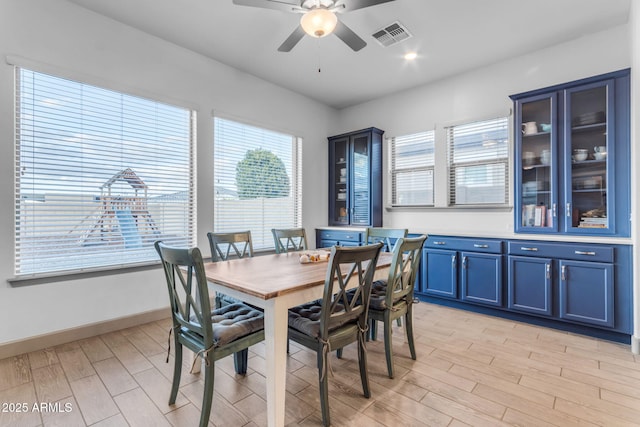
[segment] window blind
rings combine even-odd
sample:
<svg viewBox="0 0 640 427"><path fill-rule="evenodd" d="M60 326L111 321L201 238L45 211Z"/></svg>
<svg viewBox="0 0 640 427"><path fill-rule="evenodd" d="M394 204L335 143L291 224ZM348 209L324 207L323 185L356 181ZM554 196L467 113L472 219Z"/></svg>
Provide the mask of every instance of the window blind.
<svg viewBox="0 0 640 427"><path fill-rule="evenodd" d="M434 130L390 138L391 206L432 206L434 202L433 188L434 184Z"/></svg>
<svg viewBox="0 0 640 427"><path fill-rule="evenodd" d="M458 125L447 128L449 173L449 205L508 205L508 118L498 118L490 120Z"/></svg>
<svg viewBox="0 0 640 427"><path fill-rule="evenodd" d="M301 228L301 138L214 116L214 202L213 229L217 232L228 232L248 230L252 232L252 242L255 250L275 248L271 228Z"/></svg>
<svg viewBox="0 0 640 427"><path fill-rule="evenodd" d="M20 276L96 270L158 261L153 245L159 238L170 244L186 246L194 244L195 204L194 198L193 129L194 114L189 110L17 67L16 74L15 234L15 275Z"/></svg>

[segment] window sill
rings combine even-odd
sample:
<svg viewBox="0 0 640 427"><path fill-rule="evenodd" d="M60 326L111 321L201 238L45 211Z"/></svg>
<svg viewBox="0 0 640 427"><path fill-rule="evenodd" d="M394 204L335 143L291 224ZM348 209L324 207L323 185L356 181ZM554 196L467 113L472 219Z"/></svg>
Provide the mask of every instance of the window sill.
<svg viewBox="0 0 640 427"><path fill-rule="evenodd" d="M142 271L160 268L160 260L153 262L122 266L116 266L106 267L102 269L95 269L83 271L73 271L45 273L30 275L18 276L7 279L7 281L11 286L16 287L47 284L58 282L91 278L120 274L124 274L136 271Z"/></svg>
<svg viewBox="0 0 640 427"><path fill-rule="evenodd" d="M455 206L386 206L385 210L389 212L396 211L414 211L418 210L429 211L482 211L505 212L509 212L513 210L513 206L495 205L459 205Z"/></svg>

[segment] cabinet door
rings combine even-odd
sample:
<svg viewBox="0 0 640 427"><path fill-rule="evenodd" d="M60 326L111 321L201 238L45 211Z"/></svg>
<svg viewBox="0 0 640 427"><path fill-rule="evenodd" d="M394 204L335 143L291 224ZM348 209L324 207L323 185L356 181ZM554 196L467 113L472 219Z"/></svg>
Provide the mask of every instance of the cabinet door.
<svg viewBox="0 0 640 427"><path fill-rule="evenodd" d="M601 326L614 327L614 264L576 261L562 260L559 262L560 274L560 291L559 312L560 318L573 321Z"/></svg>
<svg viewBox="0 0 640 427"><path fill-rule="evenodd" d="M614 105L613 98L615 80L611 79L565 90L565 115L566 119L564 164L565 174L565 204L564 208L565 222L565 231L575 233L600 234L611 234L615 232L612 222L614 217L612 192L615 177L613 159L612 142L616 140L614 121Z"/></svg>
<svg viewBox="0 0 640 427"><path fill-rule="evenodd" d="M351 213L351 224L356 225L367 225L371 224L371 193L370 178L371 174L370 141L371 141L370 132L367 132L351 136L351 151L349 183Z"/></svg>
<svg viewBox="0 0 640 427"><path fill-rule="evenodd" d="M550 316L552 315L552 263L551 259L516 256L509 256L509 260L508 271L509 275L508 286L508 308L513 310Z"/></svg>
<svg viewBox="0 0 640 427"><path fill-rule="evenodd" d="M467 252L461 252L461 299L471 302L481 303L487 305L498 306L502 306L502 255Z"/></svg>
<svg viewBox="0 0 640 427"><path fill-rule="evenodd" d="M329 221L330 225L346 225L350 223L350 210L348 193L349 189L348 182L348 176L349 142L349 138L346 136L330 140L329 155Z"/></svg>
<svg viewBox="0 0 640 427"><path fill-rule="evenodd" d="M338 245L338 242L334 240L323 240L325 239L321 240L320 241L319 245L316 246L319 248L330 248L333 246Z"/></svg>
<svg viewBox="0 0 640 427"><path fill-rule="evenodd" d="M559 124L557 116L557 92L549 94L539 95L516 101L516 148L515 169L516 173L515 198L516 202L515 223L517 232L531 232L546 233L559 231L557 218L558 210L558 169L557 144L559 129Z"/></svg>
<svg viewBox="0 0 640 427"><path fill-rule="evenodd" d="M458 294L457 265L457 252L453 251L433 249L423 250L422 262L423 282L420 290L426 294L440 297L457 298Z"/></svg>

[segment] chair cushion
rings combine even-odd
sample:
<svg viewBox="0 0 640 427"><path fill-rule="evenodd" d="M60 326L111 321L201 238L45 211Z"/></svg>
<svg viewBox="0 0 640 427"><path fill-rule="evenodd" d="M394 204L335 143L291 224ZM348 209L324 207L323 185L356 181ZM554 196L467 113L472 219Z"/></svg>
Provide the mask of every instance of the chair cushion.
<svg viewBox="0 0 640 427"><path fill-rule="evenodd" d="M288 320L289 327L293 328L312 337L320 337L320 318L322 306L322 300L318 299L289 309ZM338 328L351 320L347 318L343 318L341 322L334 322L329 327L330 332Z"/></svg>
<svg viewBox="0 0 640 427"><path fill-rule="evenodd" d="M242 303L235 303L213 310L211 314L211 318L213 331L213 340L215 348L229 343L239 338L250 334L259 331L264 328L264 316L263 312Z"/></svg>
<svg viewBox="0 0 640 427"><path fill-rule="evenodd" d="M387 284L387 280L378 280L372 283L371 293L369 307L370 309L379 310L384 310L387 308L386 299Z"/></svg>

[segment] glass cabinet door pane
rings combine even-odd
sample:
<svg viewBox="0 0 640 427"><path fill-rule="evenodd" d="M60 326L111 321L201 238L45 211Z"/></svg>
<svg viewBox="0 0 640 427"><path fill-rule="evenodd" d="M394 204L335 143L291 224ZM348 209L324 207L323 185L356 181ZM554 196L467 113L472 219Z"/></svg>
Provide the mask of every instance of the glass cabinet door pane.
<svg viewBox="0 0 640 427"><path fill-rule="evenodd" d="M567 100L568 124L570 131L566 133L569 139L567 146L567 162L571 177L566 190L570 197L565 208L568 222L567 229L584 229L588 232L609 228L609 211L607 203L608 171L607 149L609 145L608 136L610 110L608 88L606 84L601 83L578 90L568 91Z"/></svg>
<svg viewBox="0 0 640 427"><path fill-rule="evenodd" d="M349 174L348 167L348 137L338 141L333 144L335 164L331 181L334 188L333 194L335 198L334 205L333 220L334 224L349 224L348 188L348 178Z"/></svg>
<svg viewBox="0 0 640 427"><path fill-rule="evenodd" d="M554 127L555 105L555 97L546 97L521 104L521 141L519 165L520 181L522 186L520 190L522 211L520 226L524 228L530 227L552 229L556 229L556 214L555 175L554 171L556 167L555 140L557 131Z"/></svg>
<svg viewBox="0 0 640 427"><path fill-rule="evenodd" d="M352 196L353 198L351 202L353 207L352 214L352 224L361 224L366 225L370 224L370 188L369 184L370 170L369 166L370 162L369 157L369 137L367 135L353 137L352 180L353 189Z"/></svg>

